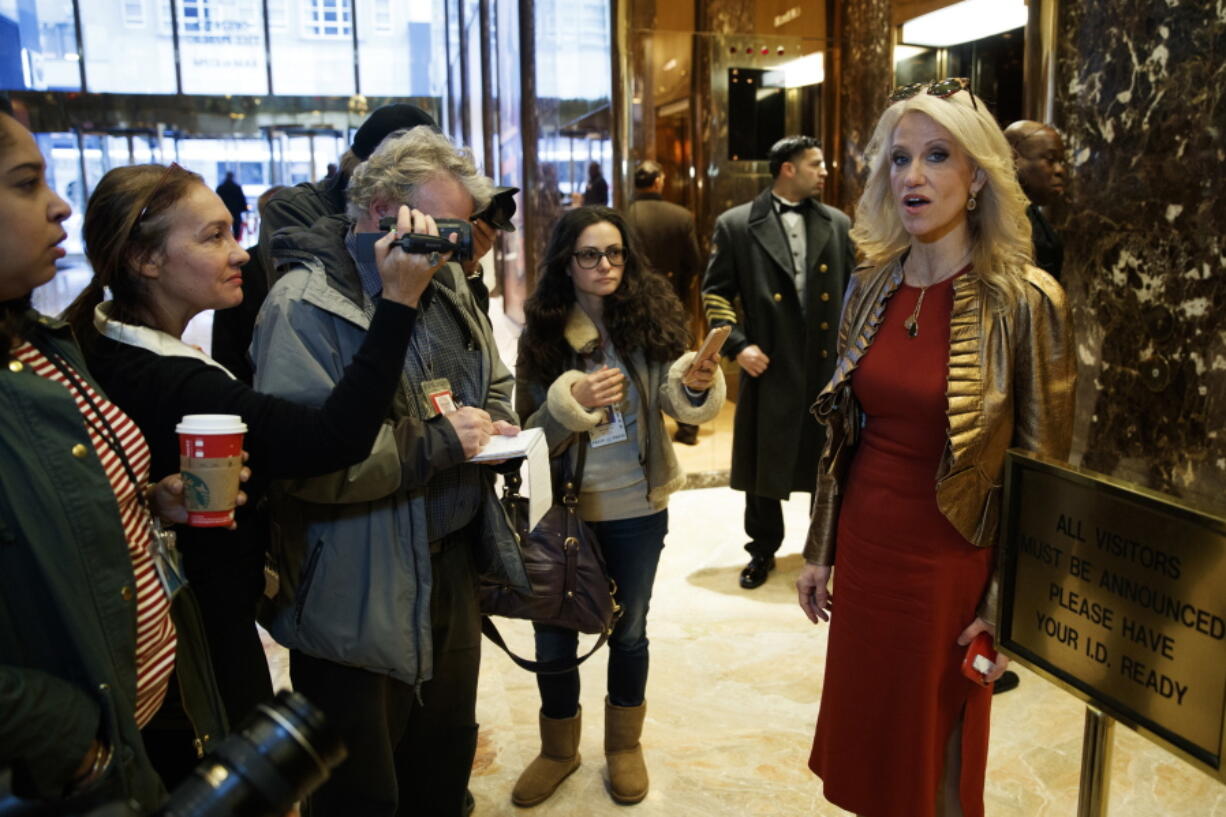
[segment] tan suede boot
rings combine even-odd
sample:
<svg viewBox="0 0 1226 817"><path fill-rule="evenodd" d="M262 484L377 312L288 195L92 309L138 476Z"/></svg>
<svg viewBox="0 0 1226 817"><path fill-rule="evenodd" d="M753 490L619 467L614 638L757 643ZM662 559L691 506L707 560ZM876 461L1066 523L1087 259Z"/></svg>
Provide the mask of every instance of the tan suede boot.
<svg viewBox="0 0 1226 817"><path fill-rule="evenodd" d="M578 750L581 730L581 709L573 718L555 719L540 715L541 752L520 775L512 793L512 800L515 805L522 807L536 806L549 798L563 781L580 766L581 758Z"/></svg>
<svg viewBox="0 0 1226 817"><path fill-rule="evenodd" d="M609 776L611 797L620 804L634 804L643 800L647 793L649 783L640 740L645 714L645 702L636 707L622 707L611 704L606 697L605 728L605 750Z"/></svg>

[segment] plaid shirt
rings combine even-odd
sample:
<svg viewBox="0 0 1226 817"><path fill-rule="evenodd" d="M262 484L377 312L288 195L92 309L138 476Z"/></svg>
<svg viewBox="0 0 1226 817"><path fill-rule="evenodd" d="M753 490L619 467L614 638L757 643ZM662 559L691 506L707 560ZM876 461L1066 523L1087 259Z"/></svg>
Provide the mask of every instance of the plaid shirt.
<svg viewBox="0 0 1226 817"><path fill-rule="evenodd" d="M447 288L430 283L421 297L416 325L404 367L415 398L409 409L420 419L427 418L426 401L421 385L423 381L445 378L449 383L457 406L477 406L482 390L480 380L482 353L468 331L454 297ZM474 519L480 507L482 487L480 466L464 463L436 473L425 488L426 519L428 539L433 542L462 528ZM365 297L363 308L368 317L372 317L382 290L382 282L375 264L358 260L354 232L346 238L346 246L355 262Z"/></svg>

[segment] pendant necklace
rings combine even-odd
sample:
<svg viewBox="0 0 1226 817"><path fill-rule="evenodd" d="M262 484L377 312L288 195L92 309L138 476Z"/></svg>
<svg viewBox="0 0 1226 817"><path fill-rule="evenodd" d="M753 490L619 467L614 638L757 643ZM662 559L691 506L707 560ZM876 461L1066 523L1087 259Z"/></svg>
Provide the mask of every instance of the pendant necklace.
<svg viewBox="0 0 1226 817"><path fill-rule="evenodd" d="M967 252L959 261L954 274L933 282L920 288L920 292L914 309L910 316L904 320L903 326L909 338L916 338L919 332L918 321L926 292L929 287L947 280L965 269L964 263L970 258L971 252Z"/></svg>

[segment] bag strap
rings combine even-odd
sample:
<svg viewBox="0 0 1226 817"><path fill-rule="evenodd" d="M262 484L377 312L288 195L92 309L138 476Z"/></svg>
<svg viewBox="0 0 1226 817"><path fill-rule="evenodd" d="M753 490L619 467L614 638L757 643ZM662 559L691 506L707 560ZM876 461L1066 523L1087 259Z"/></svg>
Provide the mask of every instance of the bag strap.
<svg viewBox="0 0 1226 817"><path fill-rule="evenodd" d="M576 505L581 488L590 436L588 432L583 432L578 435L574 444L578 445L578 449L573 474L567 474L570 470L568 459L564 461L563 475L564 483L568 482L573 485L573 492L568 494L564 491L564 503L569 495L574 502L566 502L571 506Z"/></svg>
<svg viewBox="0 0 1226 817"><path fill-rule="evenodd" d="M481 632L490 640L499 645L510 659L529 672L535 672L539 675L562 675L566 672L573 672L608 641L610 635L603 632L589 651L575 660L541 661L531 661L513 653L499 632L493 618L481 616ZM579 452L576 456L574 475L568 476L571 461L563 459L563 502L573 515L579 502L579 493L582 483L587 456L588 433L580 433L575 442L579 447ZM503 476L503 499L519 498L521 481L519 474Z"/></svg>
<svg viewBox="0 0 1226 817"><path fill-rule="evenodd" d="M556 675L574 671L607 642L610 633L602 633L589 651L584 655L573 660L561 660L549 662L532 661L515 654L508 646L490 616L483 615L481 626L483 634L504 651L512 661L525 670L542 675ZM575 515L590 435L583 431L576 441L579 446L574 474L569 476L569 460L564 460L563 470L564 490L563 501L568 507L571 514ZM522 482L517 474L504 476L504 499L519 498L518 488ZM566 484L571 485L571 490L565 491Z"/></svg>
<svg viewBox="0 0 1226 817"><path fill-rule="evenodd" d="M517 471L503 475L503 500L513 500L521 498L519 493L519 489L522 484L522 478Z"/></svg>
<svg viewBox="0 0 1226 817"><path fill-rule="evenodd" d="M573 507L577 506L578 496L580 492L590 434L584 432L579 434L576 442L579 446L576 464L573 475L569 474L571 470L565 451L562 455L563 504ZM503 475L503 489L502 500L509 501L523 498L519 491L522 484L522 478L516 470ZM567 483L573 484L573 491L569 493L564 490ZM567 496L571 501L567 502Z"/></svg>
<svg viewBox="0 0 1226 817"><path fill-rule="evenodd" d="M482 633L504 651L521 668L540 675L555 675L562 674L576 670L583 662L597 651L608 641L609 633L602 633L593 646L586 654L573 660L561 660L549 662L532 661L517 655L508 647L493 621L489 616L482 616Z"/></svg>

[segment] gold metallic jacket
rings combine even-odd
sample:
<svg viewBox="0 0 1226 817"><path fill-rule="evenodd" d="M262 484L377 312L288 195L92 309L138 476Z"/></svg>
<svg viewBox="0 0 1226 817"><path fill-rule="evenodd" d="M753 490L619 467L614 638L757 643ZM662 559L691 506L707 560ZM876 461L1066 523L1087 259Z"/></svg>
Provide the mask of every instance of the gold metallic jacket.
<svg viewBox="0 0 1226 817"><path fill-rule="evenodd" d="M1076 369L1064 291L1049 275L1034 267L1025 268L1025 293L1011 310L998 313L982 298L977 276L971 271L954 281L947 388L948 443L934 479L938 507L956 530L977 547L991 547L997 540L1005 451L1012 446L1064 460L1069 454ZM804 553L807 562L834 565L839 505L864 419L851 388L851 374L871 345L891 297L904 279L900 259L880 268L857 271L847 292L838 338L839 360L833 377L818 397L811 411L829 427L819 466L814 511ZM995 621L997 582L994 575L980 608L980 617Z"/></svg>

